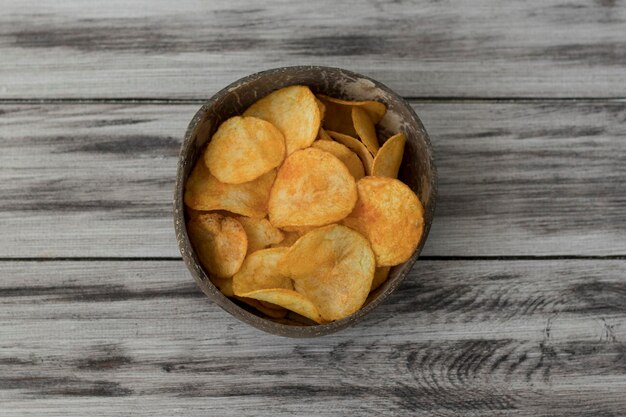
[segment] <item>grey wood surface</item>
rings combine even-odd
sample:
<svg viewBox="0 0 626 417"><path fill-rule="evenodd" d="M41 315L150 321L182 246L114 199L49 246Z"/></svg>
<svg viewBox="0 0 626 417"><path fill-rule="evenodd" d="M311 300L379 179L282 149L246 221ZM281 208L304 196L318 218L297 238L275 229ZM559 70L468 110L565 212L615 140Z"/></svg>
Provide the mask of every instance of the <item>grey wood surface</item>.
<svg viewBox="0 0 626 417"><path fill-rule="evenodd" d="M286 1L196 0L91 1L73 0L41 2L33 0L3 0L0 22L0 98L117 97L206 98L234 80L257 70L286 65L307 64L338 66L372 76L406 96L521 97L623 97L626 93L626 36L626 0L524 0L504 3L500 0L443 1L351 0Z"/></svg>
<svg viewBox="0 0 626 417"><path fill-rule="evenodd" d="M185 416L403 415L480 416L621 416L626 414L626 0L467 1L230 1L155 0L106 2L2 0L0 10L0 416L174 415ZM440 197L433 227L422 258L395 294L359 325L330 336L306 341L266 335L236 320L207 300L194 284L176 248L170 211L176 160L184 128L202 101L241 76L267 68L301 64L336 65L374 77L410 100L432 137L440 178Z"/></svg>
<svg viewBox="0 0 626 417"><path fill-rule="evenodd" d="M331 336L309 340L294 340L268 335L244 325L208 301L196 288L180 261L4 262L0 266L4 278L0 283L0 402L11 415L38 414L66 416L103 415L301 415L542 415L622 415L626 388L625 261L556 260L552 261L421 261L392 298L357 326Z"/></svg>
<svg viewBox="0 0 626 417"><path fill-rule="evenodd" d="M440 175L440 197L432 232L424 252L428 256L626 255L626 102L456 102L421 102L413 104L432 136ZM9 257L179 256L172 230L171 208L177 155L182 133L198 105L115 104L57 104L0 106L0 172L5 181L0 182L0 216L5 234L0 243L0 252Z"/></svg>

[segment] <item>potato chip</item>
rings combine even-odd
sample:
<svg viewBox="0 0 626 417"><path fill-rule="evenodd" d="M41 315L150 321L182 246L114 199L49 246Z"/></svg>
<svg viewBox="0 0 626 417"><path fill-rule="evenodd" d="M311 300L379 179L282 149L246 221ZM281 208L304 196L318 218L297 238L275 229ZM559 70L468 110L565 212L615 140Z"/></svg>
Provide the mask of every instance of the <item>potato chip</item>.
<svg viewBox="0 0 626 417"><path fill-rule="evenodd" d="M421 238L424 226L423 217L423 207L415 194L407 185L396 179L385 177L363 177L357 184L359 197L354 210L343 222L346 226L356 230L368 238L375 254L377 266L393 266L407 261L414 252Z"/></svg>
<svg viewBox="0 0 626 417"><path fill-rule="evenodd" d="M366 111L374 124L378 124L384 116L386 112L386 106L382 103L374 101L351 101L339 99L323 95L316 96L326 105L327 119L333 113L341 113L341 120L345 120L347 125L351 125L351 107L359 107ZM354 135L355 131L349 132L345 132L340 129L334 129L329 126L329 129L352 135Z"/></svg>
<svg viewBox="0 0 626 417"><path fill-rule="evenodd" d="M309 318L318 323L322 323L325 322L315 305L307 298L303 295L295 291L287 289L278 288L276 289L267 289L254 291L244 294L243 296L257 300L268 302L278 305L301 315Z"/></svg>
<svg viewBox="0 0 626 417"><path fill-rule="evenodd" d="M230 297L234 296L233 287L233 282L232 278L218 278L214 276L209 278L211 281L225 296Z"/></svg>
<svg viewBox="0 0 626 417"><path fill-rule="evenodd" d="M343 144L330 140L331 141L323 140L319 140L314 142L312 146L332 154L345 164L352 175L357 181L364 176L364 170L362 162L357 155Z"/></svg>
<svg viewBox="0 0 626 417"><path fill-rule="evenodd" d="M353 151L358 155L362 162L367 176L372 174L373 159L372 155L369 151L364 144L357 139L353 137L337 132L332 131L327 131L328 134L336 141L344 145Z"/></svg>
<svg viewBox="0 0 626 417"><path fill-rule="evenodd" d="M184 199L186 205L190 208L196 210L223 210L251 217L262 218L267 215L267 203L271 188L276 176L276 169L271 171L252 181L241 184L224 184L211 175L203 160L200 159L187 181Z"/></svg>
<svg viewBox="0 0 626 417"><path fill-rule="evenodd" d="M359 107L352 107L352 118L355 130L358 136L372 155L376 155L378 151L379 147L376 131L372 122L366 111Z"/></svg>
<svg viewBox="0 0 626 417"><path fill-rule="evenodd" d="M374 159L372 171L372 176L381 176L393 178L397 178L403 155L406 139L404 133L398 133L387 140L379 150Z"/></svg>
<svg viewBox="0 0 626 417"><path fill-rule="evenodd" d="M267 316L276 319L282 319L287 315L288 311L282 307L278 308L268 308L262 303L258 300L250 298L240 297L236 296L232 297L242 302L251 306L257 310L261 312Z"/></svg>
<svg viewBox="0 0 626 417"><path fill-rule="evenodd" d="M331 130L353 136L356 136L356 132L353 125L351 111L352 107L349 105L345 105L337 103L332 98L321 95L317 97L325 104L326 111L322 126L327 130Z"/></svg>
<svg viewBox="0 0 626 417"><path fill-rule="evenodd" d="M280 288L293 289L292 279L282 274L277 267L278 262L282 259L283 255L287 252L288 248L271 248L261 250L254 252L247 256L240 269L233 277L233 290L236 295L241 296L246 293L258 290L274 288Z"/></svg>
<svg viewBox="0 0 626 417"><path fill-rule="evenodd" d="M304 235L290 248L279 263L279 267L285 274L293 279L295 289L311 300L325 320L337 320L352 314L362 306L370 290L375 270L375 257L368 241L360 234L342 225L329 225L312 231Z"/></svg>
<svg viewBox="0 0 626 417"><path fill-rule="evenodd" d="M320 128L319 134L318 135L318 139L321 140L328 141L332 141L332 139L323 128Z"/></svg>
<svg viewBox="0 0 626 417"><path fill-rule="evenodd" d="M236 219L213 213L199 215L188 222L188 232L190 240L194 247L201 262L210 274L218 278L225 278L233 276L240 268L244 260L247 250L247 239L245 231L242 226Z"/></svg>
<svg viewBox="0 0 626 417"><path fill-rule="evenodd" d="M299 236L301 236L319 227L320 226L285 226L281 229L288 233L295 233Z"/></svg>
<svg viewBox="0 0 626 417"><path fill-rule="evenodd" d="M348 215L352 210L356 201L356 186L354 178L343 163L339 159L327 152L314 148L308 148L294 153L286 158L278 173L270 194L268 206L270 222L276 227L293 226L319 226L339 221Z"/></svg>
<svg viewBox="0 0 626 417"><path fill-rule="evenodd" d="M370 291L373 291L382 285L387 279L390 271L390 267L377 267L375 271L375 272Z"/></svg>
<svg viewBox="0 0 626 417"><path fill-rule="evenodd" d="M204 160L209 172L221 182L229 184L239 184L251 181L279 166L285 157L285 141L283 135L275 126L268 122L254 117L247 117L235 116L222 123L208 144L204 156Z"/></svg>
<svg viewBox="0 0 626 417"><path fill-rule="evenodd" d="M326 107L320 100L316 98L316 102L320 113L320 120L323 120L325 116Z"/></svg>
<svg viewBox="0 0 626 417"><path fill-rule="evenodd" d="M273 244L280 243L284 238L283 233L272 225L267 219L260 219L241 216L236 218L242 225L248 237L248 254L258 250L263 249Z"/></svg>
<svg viewBox="0 0 626 417"><path fill-rule="evenodd" d="M317 136L321 121L320 109L315 97L308 87L296 85L279 89L259 100L251 106L244 112L244 116L253 116L268 121L277 127L284 135L287 152L287 156L298 150L309 147Z"/></svg>

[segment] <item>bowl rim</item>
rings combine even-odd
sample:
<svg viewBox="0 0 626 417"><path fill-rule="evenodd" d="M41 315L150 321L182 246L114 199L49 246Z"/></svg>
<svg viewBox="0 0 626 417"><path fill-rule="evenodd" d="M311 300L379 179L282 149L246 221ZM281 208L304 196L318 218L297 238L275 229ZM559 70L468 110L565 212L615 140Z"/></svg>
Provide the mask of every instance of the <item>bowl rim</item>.
<svg viewBox="0 0 626 417"><path fill-rule="evenodd" d="M232 82L204 102L192 118L185 133L178 157L173 204L173 216L177 243L183 259L198 286L208 298L234 317L256 328L278 336L297 338L309 338L331 334L357 323L385 301L397 288L412 269L419 256L428 237L438 198L438 175L434 160L434 155L430 138L421 120L407 101L384 84L367 76L337 67L303 65L279 67L254 73ZM188 237L185 220L184 191L186 179L183 175L187 162L187 156L195 138L194 132L205 114L210 110L212 106L236 87L264 77L298 71L324 71L337 72L344 76L370 81L377 88L385 92L405 108L423 134L423 139L428 152L431 175L429 183L430 191L428 203L425 209L425 221L423 234L418 246L409 260L402 264L404 268L398 275L388 282L388 286L359 310L347 317L329 323L305 326L282 324L256 315L241 307L227 297L210 281L209 277L199 263L195 259L195 254Z"/></svg>

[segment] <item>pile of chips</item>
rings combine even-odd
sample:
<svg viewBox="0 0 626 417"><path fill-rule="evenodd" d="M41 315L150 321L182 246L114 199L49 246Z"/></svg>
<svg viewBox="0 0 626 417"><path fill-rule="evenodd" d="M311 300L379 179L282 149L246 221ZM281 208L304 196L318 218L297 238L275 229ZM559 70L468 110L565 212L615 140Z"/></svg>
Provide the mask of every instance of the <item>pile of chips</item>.
<svg viewBox="0 0 626 417"><path fill-rule="evenodd" d="M423 231L423 206L411 189L397 178L405 146L405 134L398 133L380 144L375 126L386 113L385 104L372 101L345 101L322 95L315 96L308 87L297 85L280 89L257 101L240 116L232 117L220 125L187 181L184 198L188 211L188 234L197 254L213 283L227 296L248 304L265 316L275 319L304 317L316 323L324 323L344 318L360 309L371 292L385 282L391 267L407 261L418 247Z"/></svg>

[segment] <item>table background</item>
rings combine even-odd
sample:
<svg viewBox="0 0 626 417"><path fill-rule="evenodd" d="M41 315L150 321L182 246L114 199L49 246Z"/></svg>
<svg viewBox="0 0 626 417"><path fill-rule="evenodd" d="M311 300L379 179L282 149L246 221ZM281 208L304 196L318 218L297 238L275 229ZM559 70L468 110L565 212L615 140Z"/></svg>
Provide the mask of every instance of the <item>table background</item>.
<svg viewBox="0 0 626 417"><path fill-rule="evenodd" d="M105 2L1 0L0 27L0 416L172 415L189 416L393 415L517 415L618 416L626 411L626 0L442 1L109 1ZM195 286L178 253L172 225L171 204L177 155L185 127L201 102L235 79L263 69L299 63L338 66L372 76L409 99L430 133L440 174L440 198L431 234L421 259L398 291L362 323L332 336L309 340L292 340L264 334L241 323L207 300Z"/></svg>

